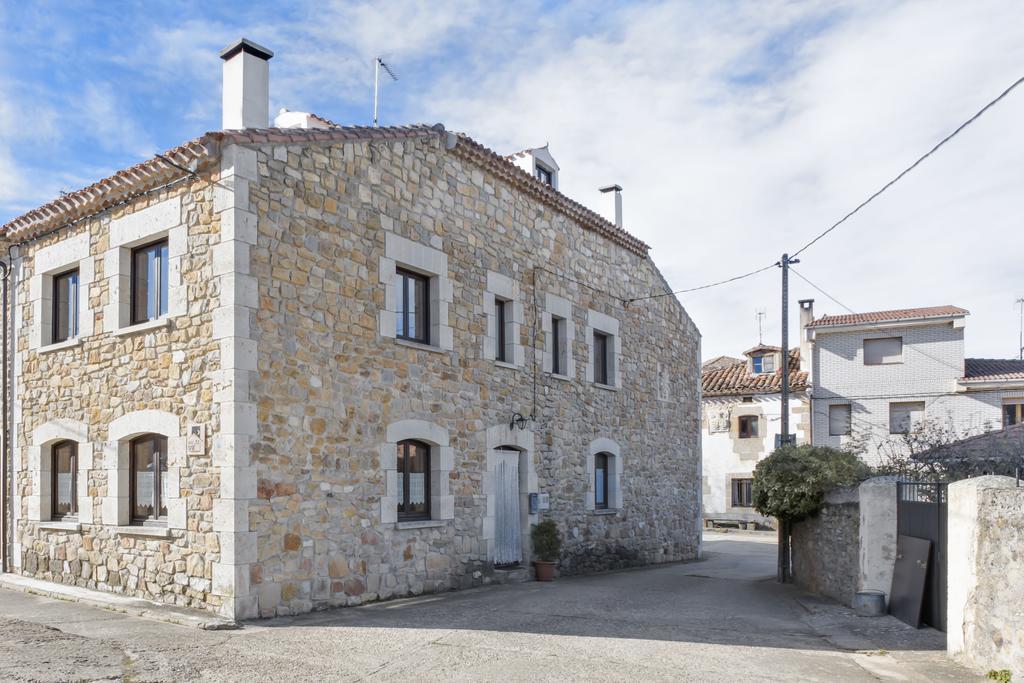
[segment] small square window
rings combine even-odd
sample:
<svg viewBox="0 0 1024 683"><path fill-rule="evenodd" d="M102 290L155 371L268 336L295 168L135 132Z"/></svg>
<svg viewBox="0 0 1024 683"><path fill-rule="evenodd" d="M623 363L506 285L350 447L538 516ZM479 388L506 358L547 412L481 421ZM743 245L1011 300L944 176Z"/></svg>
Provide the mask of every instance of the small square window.
<svg viewBox="0 0 1024 683"><path fill-rule="evenodd" d="M535 167L535 174L536 178L546 185L553 186L553 172L549 169L538 164Z"/></svg>
<svg viewBox="0 0 1024 683"><path fill-rule="evenodd" d="M759 436L759 430L758 432L759 422L758 416L741 416L738 418L739 434L739 438L755 438Z"/></svg>
<svg viewBox="0 0 1024 683"><path fill-rule="evenodd" d="M840 435L850 435L852 430L852 412L850 404L835 404L829 406L828 416L829 420L829 435L833 436Z"/></svg>
<svg viewBox="0 0 1024 683"><path fill-rule="evenodd" d="M892 337L890 338L865 339L863 343L863 356L865 365L870 365L893 364L902 362L902 352L903 342L902 337Z"/></svg>
<svg viewBox="0 0 1024 683"><path fill-rule="evenodd" d="M79 271L76 269L53 277L53 284L52 339L53 343L63 342L78 336L79 332Z"/></svg>
<svg viewBox="0 0 1024 683"><path fill-rule="evenodd" d="M1003 428L1019 424L1024 423L1024 399L1018 401L1006 402L1003 406Z"/></svg>
<svg viewBox="0 0 1024 683"><path fill-rule="evenodd" d="M752 365L754 374L760 374L771 373L775 371L775 360L774 355L768 354L752 356Z"/></svg>
<svg viewBox="0 0 1024 683"><path fill-rule="evenodd" d="M743 479L731 479L732 507L753 507L752 486L752 479L747 478Z"/></svg>
<svg viewBox="0 0 1024 683"><path fill-rule="evenodd" d="M889 403L890 415L890 434L909 434L921 425L924 419L925 407L925 402L900 402L900 403Z"/></svg>

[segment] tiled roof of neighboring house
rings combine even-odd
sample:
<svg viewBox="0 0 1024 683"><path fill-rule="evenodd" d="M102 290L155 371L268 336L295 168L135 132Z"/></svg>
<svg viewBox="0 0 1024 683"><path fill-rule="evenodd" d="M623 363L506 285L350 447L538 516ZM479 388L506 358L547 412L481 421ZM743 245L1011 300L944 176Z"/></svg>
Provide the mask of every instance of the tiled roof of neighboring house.
<svg viewBox="0 0 1024 683"><path fill-rule="evenodd" d="M1008 359L987 359L965 358L965 380L978 381L1024 380L1024 360Z"/></svg>
<svg viewBox="0 0 1024 683"><path fill-rule="evenodd" d="M212 132L122 171L80 190L72 192L11 220L0 228L0 233L6 236L28 239L65 224L113 207L139 195L203 169L218 156L220 147L226 144L296 144L306 142L333 142L355 140L398 139L431 136L445 136L444 142L453 153L485 168L524 191L554 206L585 227L642 256L646 256L649 248L645 243L588 208L572 200L465 135L448 133L441 124L385 127L340 126L320 117L316 118L333 127L327 129L277 128L236 130Z"/></svg>
<svg viewBox="0 0 1024 683"><path fill-rule="evenodd" d="M940 464L949 479L954 480L989 474L1008 476L1015 476L1019 472L1024 473L1024 422L1003 428L990 431L947 444L943 444L911 455L913 460L930 465Z"/></svg>
<svg viewBox="0 0 1024 683"><path fill-rule="evenodd" d="M970 312L962 308L950 305L942 306L881 311L853 314L826 315L808 324L807 328L816 328L836 326L858 325L862 324L895 321L912 320L966 315Z"/></svg>
<svg viewBox="0 0 1024 683"><path fill-rule="evenodd" d="M773 373L753 375L749 373L747 362L741 360L731 366L719 369L702 371L702 392L705 397L774 393L781 392L781 368ZM808 372L799 370L799 349L792 349L790 353L790 391L804 391L808 385Z"/></svg>
<svg viewBox="0 0 1024 683"><path fill-rule="evenodd" d="M739 358L722 355L702 362L701 367L703 372L725 368L740 363L745 363L745 361Z"/></svg>

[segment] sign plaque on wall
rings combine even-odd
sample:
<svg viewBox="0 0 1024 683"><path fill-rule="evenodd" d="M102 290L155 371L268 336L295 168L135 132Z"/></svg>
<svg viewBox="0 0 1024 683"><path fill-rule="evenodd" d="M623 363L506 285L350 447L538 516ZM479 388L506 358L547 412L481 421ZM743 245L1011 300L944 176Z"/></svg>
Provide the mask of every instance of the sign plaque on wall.
<svg viewBox="0 0 1024 683"><path fill-rule="evenodd" d="M188 455L205 455L205 424L189 424L186 439L186 451Z"/></svg>

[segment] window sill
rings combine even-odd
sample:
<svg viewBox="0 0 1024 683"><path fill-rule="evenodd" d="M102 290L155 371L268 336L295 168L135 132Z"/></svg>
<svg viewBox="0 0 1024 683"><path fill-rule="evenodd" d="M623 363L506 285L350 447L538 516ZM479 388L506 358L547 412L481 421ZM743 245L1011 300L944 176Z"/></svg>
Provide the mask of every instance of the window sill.
<svg viewBox="0 0 1024 683"><path fill-rule="evenodd" d="M594 386L600 389L616 392L620 390L620 387L612 385L609 385L597 382L593 382Z"/></svg>
<svg viewBox="0 0 1024 683"><path fill-rule="evenodd" d="M434 528L447 526L449 520L420 520L416 521L397 522L394 528L401 530L411 529Z"/></svg>
<svg viewBox="0 0 1024 683"><path fill-rule="evenodd" d="M447 353L448 349L443 349L437 346L407 340L400 338L395 338L396 344L411 348L436 353L440 353L442 354Z"/></svg>
<svg viewBox="0 0 1024 683"><path fill-rule="evenodd" d="M170 327L170 318L166 316L157 319L133 325L119 329L114 332L115 336L128 336L132 335Z"/></svg>
<svg viewBox="0 0 1024 683"><path fill-rule="evenodd" d="M82 340L81 337L75 337L64 341L50 344L38 348L36 353L43 354L53 352L76 347L82 344Z"/></svg>
<svg viewBox="0 0 1024 683"><path fill-rule="evenodd" d="M81 524L76 521L47 521L38 523L38 528L41 530L58 531L77 532L81 532Z"/></svg>
<svg viewBox="0 0 1024 683"><path fill-rule="evenodd" d="M496 360L493 362L496 366L504 368L514 370L518 370L522 368L518 365L504 361Z"/></svg>
<svg viewBox="0 0 1024 683"><path fill-rule="evenodd" d="M560 374L556 373L548 372L548 376L553 379L567 382L572 381L573 378L568 375Z"/></svg>
<svg viewBox="0 0 1024 683"><path fill-rule="evenodd" d="M122 536L136 536L158 538L171 538L170 530L166 527L154 526L139 526L131 525L129 526L118 526L114 528L114 532Z"/></svg>

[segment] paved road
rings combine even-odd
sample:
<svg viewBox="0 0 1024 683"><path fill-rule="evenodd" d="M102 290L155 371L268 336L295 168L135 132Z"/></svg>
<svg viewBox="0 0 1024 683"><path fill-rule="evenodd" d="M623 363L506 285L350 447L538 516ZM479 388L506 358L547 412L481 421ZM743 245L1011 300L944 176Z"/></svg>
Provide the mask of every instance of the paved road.
<svg viewBox="0 0 1024 683"><path fill-rule="evenodd" d="M594 576L466 591L253 623L238 631L210 632L117 614L80 605L0 589L0 679L42 681L91 680L194 680L229 681L276 677L295 681L427 679L549 680L838 681L941 681L974 680L944 658L942 633L912 630L890 618L858 619L844 609L773 582L775 547L770 538L736 534L707 534L704 561Z"/></svg>

